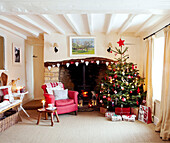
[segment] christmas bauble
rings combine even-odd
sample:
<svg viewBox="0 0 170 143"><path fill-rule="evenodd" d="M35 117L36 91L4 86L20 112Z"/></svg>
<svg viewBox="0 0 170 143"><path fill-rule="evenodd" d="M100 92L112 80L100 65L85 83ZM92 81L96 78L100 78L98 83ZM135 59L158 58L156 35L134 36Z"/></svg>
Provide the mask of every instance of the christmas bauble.
<svg viewBox="0 0 170 143"><path fill-rule="evenodd" d="M138 86L137 93L140 93L140 90Z"/></svg>
<svg viewBox="0 0 170 143"><path fill-rule="evenodd" d="M114 78L117 78L118 77L116 73L114 76Z"/></svg>
<svg viewBox="0 0 170 143"><path fill-rule="evenodd" d="M137 100L136 102L137 106L139 103Z"/></svg>
<svg viewBox="0 0 170 143"><path fill-rule="evenodd" d="M126 100L126 98L122 98L122 101L125 102Z"/></svg>
<svg viewBox="0 0 170 143"><path fill-rule="evenodd" d="M132 91L129 92L132 93Z"/></svg>
<svg viewBox="0 0 170 143"><path fill-rule="evenodd" d="M107 100L110 101L111 101L111 97L108 97Z"/></svg>

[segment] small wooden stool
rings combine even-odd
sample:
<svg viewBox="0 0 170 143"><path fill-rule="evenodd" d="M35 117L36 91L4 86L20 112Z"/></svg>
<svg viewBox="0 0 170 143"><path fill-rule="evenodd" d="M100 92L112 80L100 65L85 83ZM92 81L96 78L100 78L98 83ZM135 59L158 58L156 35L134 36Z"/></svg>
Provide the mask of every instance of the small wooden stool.
<svg viewBox="0 0 170 143"><path fill-rule="evenodd" d="M49 110L48 110L45 108L41 108L36 111L39 112L38 120L37 121L37 126L39 124L41 117L41 115L44 111L45 115L45 118L47 121L48 117L48 113L52 114L51 115L51 126L55 125L54 124L53 114L55 113L57 120L58 123L59 121L59 117L58 116L57 109Z"/></svg>

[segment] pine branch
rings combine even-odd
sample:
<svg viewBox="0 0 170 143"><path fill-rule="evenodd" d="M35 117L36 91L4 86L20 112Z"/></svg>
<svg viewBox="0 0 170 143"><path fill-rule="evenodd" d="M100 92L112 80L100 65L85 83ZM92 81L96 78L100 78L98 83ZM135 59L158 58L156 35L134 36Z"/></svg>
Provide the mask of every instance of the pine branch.
<svg viewBox="0 0 170 143"><path fill-rule="evenodd" d="M128 49L128 47L126 47L124 51L122 53L124 54Z"/></svg>

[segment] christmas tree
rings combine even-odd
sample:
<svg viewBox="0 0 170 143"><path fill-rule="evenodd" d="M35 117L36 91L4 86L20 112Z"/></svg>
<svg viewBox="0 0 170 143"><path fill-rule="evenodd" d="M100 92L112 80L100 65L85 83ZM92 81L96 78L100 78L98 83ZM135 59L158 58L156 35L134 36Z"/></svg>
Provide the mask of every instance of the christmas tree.
<svg viewBox="0 0 170 143"><path fill-rule="evenodd" d="M137 65L133 63L128 63L127 60L129 57L129 55L125 53L128 51L128 47L124 47L124 40L119 39L118 45L119 43L119 48L112 49L111 45L107 50L107 51L111 53L115 53L115 56L118 56L118 58L115 58L115 62L114 63L109 65L105 76L101 81L99 85L99 102L104 106L112 110L116 107L135 107L139 106L142 102L146 94L143 90L143 88L144 78L140 77L140 76L137 69Z"/></svg>

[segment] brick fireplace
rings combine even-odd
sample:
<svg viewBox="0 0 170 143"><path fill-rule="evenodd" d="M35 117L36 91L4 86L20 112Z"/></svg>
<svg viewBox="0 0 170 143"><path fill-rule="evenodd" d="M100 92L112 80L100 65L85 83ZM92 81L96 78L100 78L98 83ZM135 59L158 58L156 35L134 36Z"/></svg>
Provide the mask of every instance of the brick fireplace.
<svg viewBox="0 0 170 143"><path fill-rule="evenodd" d="M45 82L54 82L59 81L63 83L66 89L73 90L75 90L79 92L79 97L83 98L84 102L84 103L89 101L92 97L92 95L91 91L96 91L97 87L97 85L105 75L105 72L107 68L106 63L107 62L113 62L112 60L104 58L86 58L88 59L83 59L83 61L82 63L82 59L76 59L67 61L57 62L46 62L45 65ZM56 64L60 63L60 65L61 66L57 67L53 65L58 65ZM78 60L79 62L78 66L76 66L75 62L77 62ZM87 66L84 61L88 61L89 63ZM70 63L69 67L66 66L66 63ZM48 66L51 66L51 68L49 71ZM100 61L98 65L96 61ZM83 91L87 93L84 95Z"/></svg>

